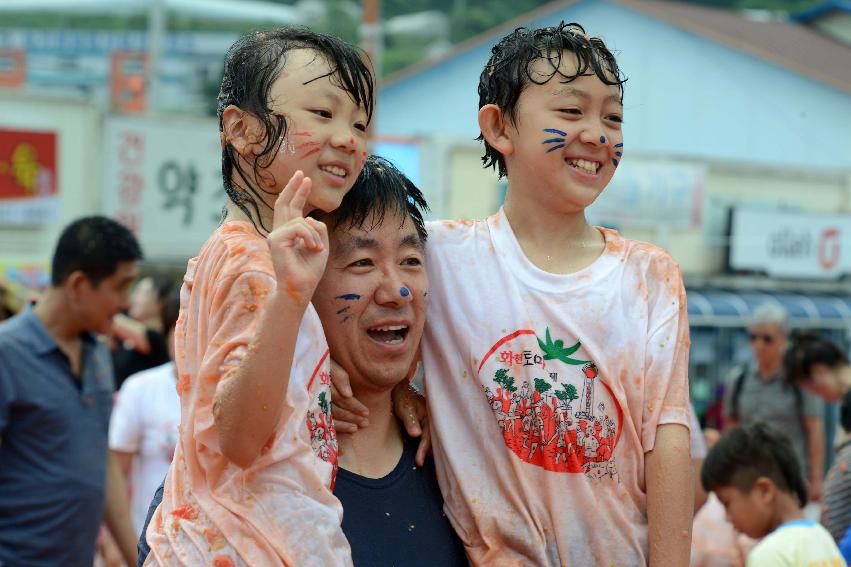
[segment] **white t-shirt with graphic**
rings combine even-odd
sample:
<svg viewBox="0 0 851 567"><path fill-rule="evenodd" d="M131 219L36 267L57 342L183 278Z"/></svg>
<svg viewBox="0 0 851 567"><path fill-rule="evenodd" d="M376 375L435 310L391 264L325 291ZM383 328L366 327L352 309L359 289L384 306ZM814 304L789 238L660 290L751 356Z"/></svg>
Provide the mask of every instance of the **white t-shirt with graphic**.
<svg viewBox="0 0 851 567"><path fill-rule="evenodd" d="M110 421L109 434L110 449L135 454L129 482L131 493L131 515L137 532L142 528L153 495L165 477L173 457L180 423L180 401L176 389L177 381L173 362L164 364L132 375L123 383L116 399Z"/></svg>
<svg viewBox="0 0 851 567"><path fill-rule="evenodd" d="M817 522L802 520L784 523L758 543L747 556L746 567L846 567L844 560L830 533Z"/></svg>
<svg viewBox="0 0 851 567"><path fill-rule="evenodd" d="M685 296L678 266L664 250L604 230L605 251L591 266L571 275L553 275L536 268L524 255L502 210L485 221L428 223L427 267L432 285L423 349L426 395L431 413L436 465L448 515L475 565L646 565L648 553L644 454L653 449L657 426L665 424L689 425L687 366L689 340Z"/></svg>

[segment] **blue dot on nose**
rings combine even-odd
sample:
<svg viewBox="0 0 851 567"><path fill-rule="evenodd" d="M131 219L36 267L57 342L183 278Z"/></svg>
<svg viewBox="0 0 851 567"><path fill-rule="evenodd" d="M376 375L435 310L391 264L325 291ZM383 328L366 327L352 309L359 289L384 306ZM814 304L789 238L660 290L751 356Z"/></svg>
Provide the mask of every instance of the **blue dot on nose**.
<svg viewBox="0 0 851 567"><path fill-rule="evenodd" d="M410 295L410 291L405 287L402 287L400 290L400 294L402 297L406 297Z"/></svg>
<svg viewBox="0 0 851 567"><path fill-rule="evenodd" d="M600 143L605 143L606 141L606 137L604 136L600 136Z"/></svg>

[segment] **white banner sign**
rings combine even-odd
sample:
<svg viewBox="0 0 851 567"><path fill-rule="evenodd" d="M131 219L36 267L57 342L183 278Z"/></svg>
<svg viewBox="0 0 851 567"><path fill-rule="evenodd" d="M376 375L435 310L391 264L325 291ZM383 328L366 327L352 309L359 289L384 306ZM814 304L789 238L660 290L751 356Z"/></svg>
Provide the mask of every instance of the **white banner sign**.
<svg viewBox="0 0 851 567"><path fill-rule="evenodd" d="M154 260L184 260L197 254L206 239L218 225L226 199L221 180L221 155L217 122L213 120L181 121L117 117L106 120L104 139L104 212L129 226L140 239L146 258Z"/></svg>
<svg viewBox="0 0 851 567"><path fill-rule="evenodd" d="M823 279L835 279L851 272L851 215L829 215L774 211L736 210L732 214L729 267L736 270L763 271L772 276Z"/></svg>
<svg viewBox="0 0 851 567"><path fill-rule="evenodd" d="M668 161L638 161L632 159L623 162L613 178L602 194L588 210L590 219L595 223L642 227L655 227L661 224L674 228L693 228L701 225L702 196L706 175L706 166Z"/></svg>

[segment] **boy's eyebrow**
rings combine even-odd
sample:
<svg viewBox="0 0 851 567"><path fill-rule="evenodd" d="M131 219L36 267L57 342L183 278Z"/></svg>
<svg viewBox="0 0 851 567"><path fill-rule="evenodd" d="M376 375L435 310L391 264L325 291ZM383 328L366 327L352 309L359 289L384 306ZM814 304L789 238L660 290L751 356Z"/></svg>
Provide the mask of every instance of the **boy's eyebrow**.
<svg viewBox="0 0 851 567"><path fill-rule="evenodd" d="M591 96L586 92L571 86L561 86L553 92L553 96L574 96L583 100L590 100ZM605 102L614 102L621 106L622 104L620 98L616 95L612 94L605 98Z"/></svg>

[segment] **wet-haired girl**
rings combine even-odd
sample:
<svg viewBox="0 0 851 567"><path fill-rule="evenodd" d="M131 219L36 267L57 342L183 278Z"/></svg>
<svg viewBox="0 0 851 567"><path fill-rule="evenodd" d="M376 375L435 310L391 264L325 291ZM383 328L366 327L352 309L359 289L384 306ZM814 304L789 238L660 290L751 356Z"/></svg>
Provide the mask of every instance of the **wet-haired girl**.
<svg viewBox="0 0 851 567"><path fill-rule="evenodd" d="M181 311L175 334L175 352L181 408L181 428L173 463L165 482L163 499L145 533L152 550L145 564L237 566L330 566L351 564L349 547L340 528L342 509L331 492L336 466L336 440L330 416L328 348L319 319L309 301L325 267L328 251L327 227L308 216L312 211L334 211L355 181L365 159L366 130L373 110L373 78L358 51L338 39L298 28L288 28L242 37L227 53L218 106L224 187L229 198L223 222L188 265L181 294Z"/></svg>

